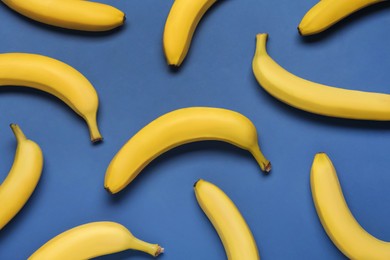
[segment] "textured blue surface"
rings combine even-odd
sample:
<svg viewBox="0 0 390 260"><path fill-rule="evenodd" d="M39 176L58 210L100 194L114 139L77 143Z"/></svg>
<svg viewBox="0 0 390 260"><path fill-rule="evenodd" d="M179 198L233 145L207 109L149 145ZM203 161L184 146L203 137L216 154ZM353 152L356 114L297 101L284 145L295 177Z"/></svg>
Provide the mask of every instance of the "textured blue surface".
<svg viewBox="0 0 390 260"><path fill-rule="evenodd" d="M44 54L63 61L75 67L93 83L100 97L99 124L105 140L101 145L91 146L86 126L80 118L56 98L39 92L8 88L0 90L0 112L1 152L0 179L5 178L13 161L15 141L8 124L12 122L19 123L28 137L40 144L45 156L45 166L41 180L35 192L23 210L0 233L0 260L25 259L46 241L69 228L91 221L110 220L122 223L141 239L162 244L167 252L158 259L226 259L223 247L215 231L197 204L192 188L193 183L200 178L210 181L223 189L238 206L254 234L262 259L345 259L328 238L319 222L312 201L309 182L309 172L314 154L320 151L327 152L337 168L344 193L354 215L364 228L378 238L390 241L389 172L390 123L380 123L333 119L298 111L272 98L255 81L251 68L256 33L269 32L269 54L285 68L302 77L326 84L347 88L390 93L390 33L390 4L386 3L361 11L319 36L304 40L298 35L296 28L301 18L317 0L268 0L220 1L208 12L198 27L188 56L180 70L172 73L166 65L162 50L162 30L173 0L107 1L127 13L127 25L111 33L97 34L75 32L47 26L29 20L0 5L0 52L26 52ZM227 144L212 142L187 145L169 152L157 159L119 196L111 196L102 188L105 170L113 156L125 142L143 126L163 113L186 106L212 106L233 109L249 117L258 128L262 150L273 163L272 175L264 176L249 153ZM126 252L99 259L153 259L147 254Z"/></svg>

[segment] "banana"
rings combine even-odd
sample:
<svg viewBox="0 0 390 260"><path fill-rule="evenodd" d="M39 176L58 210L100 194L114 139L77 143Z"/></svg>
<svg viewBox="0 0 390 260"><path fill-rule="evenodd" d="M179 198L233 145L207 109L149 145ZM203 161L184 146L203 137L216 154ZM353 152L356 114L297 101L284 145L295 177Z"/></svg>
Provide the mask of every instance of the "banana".
<svg viewBox="0 0 390 260"><path fill-rule="evenodd" d="M315 157L312 165L310 181L313 199L319 218L326 232L335 245L350 259L363 260L367 259L374 260L386 260L390 259L390 242L382 241L374 237L362 228L353 216L349 209L342 192L335 168L328 156L324 153L318 153Z"/></svg>
<svg viewBox="0 0 390 260"><path fill-rule="evenodd" d="M156 244L151 244L138 239L132 235L132 233L123 226L114 222L92 222L71 229L60 234L49 241L40 248L27 259L32 260L78 260L89 259L130 249L142 251L153 256L157 256L165 251L163 248Z"/></svg>
<svg viewBox="0 0 390 260"><path fill-rule="evenodd" d="M301 35L305 36L315 34L323 31L327 29L336 23L353 13L361 9L374 4L385 1L383 0L322 0L313 7L307 12L300 23L298 27L298 31Z"/></svg>
<svg viewBox="0 0 390 260"><path fill-rule="evenodd" d="M40 147L34 142L26 138L19 126L15 124L11 124L10 126L17 140L17 147L13 165L7 177L0 186L0 230L20 211L32 194L36 187L40 178L43 166L43 156Z"/></svg>
<svg viewBox="0 0 390 260"><path fill-rule="evenodd" d="M69 106L87 122L89 128L91 140L93 142L102 140L96 121L96 117L98 106L98 97L94 88L88 80L79 72L63 62L41 55L21 53L6 53L0 55L0 86L23 86L37 89L51 94L57 97L63 101Z"/></svg>
<svg viewBox="0 0 390 260"><path fill-rule="evenodd" d="M218 234L224 246L227 256L229 260L259 260L260 258L255 240L246 222L235 205L223 191L212 183L202 180L198 180L194 185L194 187L196 198L200 206L217 231Z"/></svg>
<svg viewBox="0 0 390 260"><path fill-rule="evenodd" d="M257 161L263 171L269 172L271 168L271 164L264 156L259 148L256 128L250 120L244 116L236 112L229 110L217 108L201 107L190 107L173 111L162 116L153 121L143 128L124 145L112 160L106 172L104 187L111 193L117 193L127 186L152 160L161 154L175 147L188 143L199 141L214 140L227 142L246 150L250 151Z"/></svg>
<svg viewBox="0 0 390 260"><path fill-rule="evenodd" d="M163 47L166 58L169 65L180 66L186 56L189 49L194 32L200 20L208 9L217 1L215 0L174 0L174 2L167 18L163 35Z"/></svg>
<svg viewBox="0 0 390 260"><path fill-rule="evenodd" d="M70 29L88 31L107 31L122 25L125 20L125 16L123 12L109 5L82 0L0 0L10 8L19 13L31 19L47 24L59 27Z"/></svg>
<svg viewBox="0 0 390 260"><path fill-rule="evenodd" d="M253 61L253 71L256 78L259 83L266 91L277 99L287 104L300 109L317 114L335 117L364 120L369 120L386 121L390 120L390 95L377 93L342 89L328 86L312 82L298 77L287 71L275 62L267 53L266 48L267 34L258 34L256 51Z"/></svg>

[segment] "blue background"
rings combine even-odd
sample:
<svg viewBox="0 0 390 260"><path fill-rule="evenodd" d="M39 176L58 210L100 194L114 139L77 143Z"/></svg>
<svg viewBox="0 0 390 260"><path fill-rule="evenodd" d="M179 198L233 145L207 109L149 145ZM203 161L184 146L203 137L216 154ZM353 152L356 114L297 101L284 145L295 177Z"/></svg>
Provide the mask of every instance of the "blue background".
<svg viewBox="0 0 390 260"><path fill-rule="evenodd" d="M286 69L300 76L317 82L346 88L390 93L390 33L390 6L388 2L362 10L319 36L303 39L298 34L296 28L302 17L318 1L314 0L270 0L220 1L207 13L196 31L189 54L179 72L172 72L166 64L162 49L162 31L173 0L106 1L127 13L127 19L125 27L109 33L84 33L55 28L26 19L1 4L0 52L25 52L42 54L64 61L84 74L96 88L101 102L98 119L105 142L95 146L90 143L86 126L81 118L55 97L36 91L6 88L0 90L0 148L1 154L0 179L5 178L12 164L16 143L8 125L12 122L20 124L27 136L38 143L44 152L45 164L41 180L34 194L20 213L0 233L0 259L25 259L52 237L74 226L93 221L110 220L122 223L141 239L163 245L167 252L158 259L226 259L225 252L216 232L197 204L192 186L201 177L221 187L240 209L255 237L262 259L345 259L323 231L313 205L309 182L309 173L314 153L321 151L327 152L335 164L346 199L355 217L368 232L381 239L390 241L389 173L390 123L366 122L328 118L296 110L269 96L255 81L251 67L256 33L269 32L268 50L271 56ZM148 122L169 111L187 106L208 106L228 108L242 113L251 119L257 127L262 149L273 165L272 175L264 176L249 153L227 144L214 142L191 144L172 150L154 161L120 195L110 196L103 188L105 170L114 155L126 141ZM99 259L153 259L149 255L128 251Z"/></svg>

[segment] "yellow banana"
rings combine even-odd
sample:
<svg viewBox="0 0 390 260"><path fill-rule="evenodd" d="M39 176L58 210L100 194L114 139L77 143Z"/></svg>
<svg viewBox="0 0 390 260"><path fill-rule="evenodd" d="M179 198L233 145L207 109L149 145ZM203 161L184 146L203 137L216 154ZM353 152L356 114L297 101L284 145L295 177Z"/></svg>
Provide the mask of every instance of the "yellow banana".
<svg viewBox="0 0 390 260"><path fill-rule="evenodd" d="M130 231L120 224L113 222L92 222L71 229L60 234L49 241L40 248L32 255L27 260L80 260L89 259L130 249L135 250L142 251L153 256L157 256L165 251L163 248L156 244L151 244L138 239L132 235Z"/></svg>
<svg viewBox="0 0 390 260"><path fill-rule="evenodd" d="M358 260L386 260L390 259L390 242L382 241L374 237L363 229L356 220L349 209L342 192L335 168L328 156L324 153L320 153L315 156L311 170L311 185L313 200L320 220L326 232L333 242L348 258Z"/></svg>
<svg viewBox="0 0 390 260"><path fill-rule="evenodd" d="M60 61L41 55L21 53L6 53L0 55L0 86L23 86L37 89L51 94L59 98L69 106L87 122L89 128L91 139L94 142L102 140L96 121L96 117L98 106L98 97L94 88L88 80L79 72L70 66Z"/></svg>
<svg viewBox="0 0 390 260"><path fill-rule="evenodd" d="M235 205L230 199L220 188L209 182L203 180L199 180L194 184L194 188L197 201L204 212L213 225L223 243L227 256L229 260L258 260L260 259L256 243L248 226L244 219Z"/></svg>
<svg viewBox="0 0 390 260"><path fill-rule="evenodd" d="M26 138L19 126L15 124L10 124L11 128L17 140L17 147L13 165L7 177L0 186L0 230L20 211L30 197L37 185L41 175L43 164L43 156L40 147L34 142Z"/></svg>
<svg viewBox="0 0 390 260"><path fill-rule="evenodd" d="M299 33L304 36L315 34L323 31L327 29L344 18L357 11L368 6L385 1L383 0L321 0L313 7L306 13L299 25L298 28Z"/></svg>
<svg viewBox="0 0 390 260"><path fill-rule="evenodd" d="M87 31L107 31L122 25L125 20L125 16L123 12L109 5L82 0L10 0L0 0L15 11L34 20L47 24L63 28Z"/></svg>
<svg viewBox="0 0 390 260"><path fill-rule="evenodd" d="M163 47L166 58L169 65L180 66L187 54L195 30L200 20L205 13L217 0L174 0L174 2L169 13L165 26L163 37Z"/></svg>
<svg viewBox="0 0 390 260"><path fill-rule="evenodd" d="M105 188L111 193L117 193L127 186L152 160L161 154L175 147L188 143L199 141L214 140L227 142L251 152L257 161L263 171L269 172L271 168L271 164L264 156L259 148L256 128L250 120L244 116L236 112L229 110L217 108L199 107L191 107L173 111L158 118L147 125L128 141L115 156L111 162L106 172L105 183Z"/></svg>
<svg viewBox="0 0 390 260"><path fill-rule="evenodd" d="M298 77L287 71L275 62L267 53L266 48L267 34L258 34L256 51L253 61L253 71L256 78L259 83L266 91L277 99L287 104L300 109L317 114L335 117L354 119L385 121L390 120L390 95L377 93L342 89L328 86L312 82Z"/></svg>

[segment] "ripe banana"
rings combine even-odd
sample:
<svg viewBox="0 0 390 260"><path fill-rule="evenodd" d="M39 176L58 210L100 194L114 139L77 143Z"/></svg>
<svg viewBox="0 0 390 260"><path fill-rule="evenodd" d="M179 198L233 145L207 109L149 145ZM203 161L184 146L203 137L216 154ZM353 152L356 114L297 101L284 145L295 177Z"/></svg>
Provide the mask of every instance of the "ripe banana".
<svg viewBox="0 0 390 260"><path fill-rule="evenodd" d="M0 230L20 211L30 197L37 185L41 175L43 164L43 156L40 147L34 142L26 138L19 126L15 124L11 124L10 126L17 140L17 147L13 165L7 177L0 186Z"/></svg>
<svg viewBox="0 0 390 260"><path fill-rule="evenodd" d="M82 0L1 0L2 2L15 11L34 20L47 24L63 28L87 31L107 31L122 25L125 20L125 16L123 12L109 5Z"/></svg>
<svg viewBox="0 0 390 260"><path fill-rule="evenodd" d="M363 229L356 220L349 209L342 192L335 168L328 156L324 153L319 153L315 156L311 170L311 185L313 200L320 220L326 232L336 246L350 259L363 260L367 259L374 260L386 260L390 259L390 242L382 241L374 237Z"/></svg>
<svg viewBox="0 0 390 260"><path fill-rule="evenodd" d="M250 151L257 161L263 171L269 172L271 168L271 164L264 156L259 148L256 128L250 120L244 116L236 112L229 110L217 108L201 107L191 107L173 111L158 118L147 125L128 141L115 156L111 162L106 172L105 181L105 188L111 193L117 193L127 186L150 162L161 154L175 147L188 143L199 141L214 140L227 142L246 150Z"/></svg>
<svg viewBox="0 0 390 260"><path fill-rule="evenodd" d="M390 120L390 95L377 93L342 89L328 86L312 82L298 77L287 71L275 62L267 53L266 48L267 34L258 34L256 51L253 61L253 71L256 78L259 83L266 91L277 99L291 106L310 112L322 115L344 118L366 120L372 120L385 121Z"/></svg>
<svg viewBox="0 0 390 260"><path fill-rule="evenodd" d="M306 13L298 27L299 33L304 36L315 34L323 31L327 29L336 23L353 13L361 9L374 4L385 1L383 0L322 0L313 7Z"/></svg>
<svg viewBox="0 0 390 260"><path fill-rule="evenodd" d="M199 180L194 184L194 188L197 201L202 209L213 225L223 243L227 256L229 260L258 260L260 259L256 243L248 226L244 219L235 205L230 199L220 188L209 182L203 180Z"/></svg>
<svg viewBox="0 0 390 260"><path fill-rule="evenodd" d="M167 19L163 35L163 47L166 58L169 65L180 66L187 54L195 30L200 20L205 13L217 0L175 0L172 6Z"/></svg>
<svg viewBox="0 0 390 260"><path fill-rule="evenodd" d="M89 259L130 249L142 251L153 256L157 256L165 251L163 248L156 244L151 244L138 239L132 235L130 231L120 224L113 222L92 222L71 229L60 234L49 241L40 248L32 255L27 259L32 260L78 260Z"/></svg>
<svg viewBox="0 0 390 260"><path fill-rule="evenodd" d="M21 53L6 53L0 55L0 86L23 86L33 88L47 92L61 99L86 121L88 125L92 142L94 142L102 140L96 121L96 117L98 106L98 97L94 88L88 80L79 72L70 66L60 61L41 55Z"/></svg>

